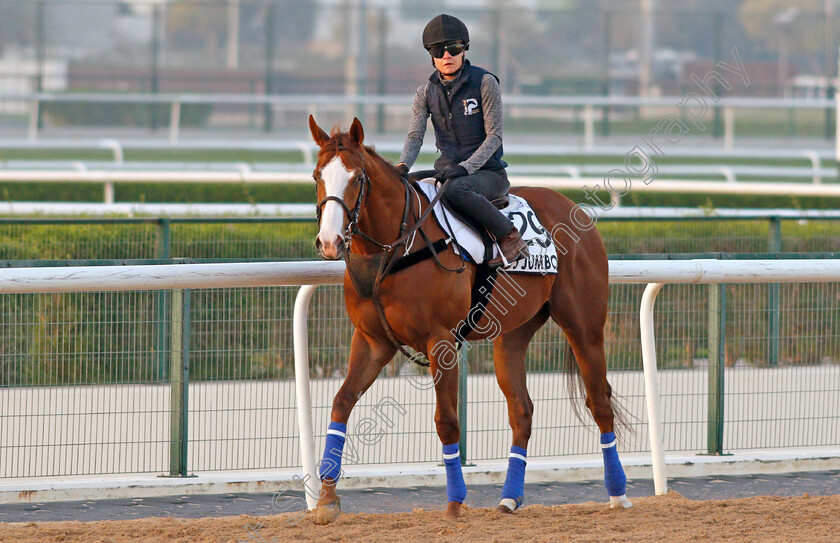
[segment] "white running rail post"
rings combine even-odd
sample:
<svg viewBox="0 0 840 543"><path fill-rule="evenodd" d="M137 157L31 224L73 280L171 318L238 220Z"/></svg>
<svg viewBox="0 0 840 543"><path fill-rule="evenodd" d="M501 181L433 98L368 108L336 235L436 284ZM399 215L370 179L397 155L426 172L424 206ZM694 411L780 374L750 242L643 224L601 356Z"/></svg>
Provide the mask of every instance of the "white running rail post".
<svg viewBox="0 0 840 543"><path fill-rule="evenodd" d="M173 143L178 142L179 134L181 115L181 102L177 100L172 102L170 114L169 141Z"/></svg>
<svg viewBox="0 0 840 543"><path fill-rule="evenodd" d="M310 300L318 285L303 285L300 290L295 300L293 325L295 365L296 397L300 438L301 458L304 475L304 489L308 509L312 511L316 507L320 490L318 486L319 479L316 470L316 455L312 425L309 371L307 316Z"/></svg>
<svg viewBox="0 0 840 543"><path fill-rule="evenodd" d="M665 283L649 283L643 294L640 310L640 328L648 419L654 481L655 495L667 494L667 480L665 470L664 443L660 396L659 392L654 332L653 309L656 296Z"/></svg>
<svg viewBox="0 0 840 543"><path fill-rule="evenodd" d="M595 122L595 114L593 104L586 104L583 112L584 120L584 149L592 149L594 146L594 134L595 130L594 126Z"/></svg>
<svg viewBox="0 0 840 543"><path fill-rule="evenodd" d="M31 142L37 140L39 128L38 124L40 105L40 100L36 98L30 101L30 110L28 132L28 138Z"/></svg>
<svg viewBox="0 0 840 543"><path fill-rule="evenodd" d="M112 139L105 139L100 142L101 147L110 149L113 154L113 159L115 164L121 166L124 162L124 151L122 145L119 141ZM104 203L108 205L113 205L115 200L114 191L114 184L113 179L106 177L104 184Z"/></svg>

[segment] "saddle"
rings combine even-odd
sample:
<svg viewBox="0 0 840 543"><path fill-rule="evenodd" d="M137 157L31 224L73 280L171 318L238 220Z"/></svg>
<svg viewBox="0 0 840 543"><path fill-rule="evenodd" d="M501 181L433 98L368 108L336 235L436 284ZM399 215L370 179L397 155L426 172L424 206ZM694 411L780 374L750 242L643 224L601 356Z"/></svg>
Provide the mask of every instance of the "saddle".
<svg viewBox="0 0 840 543"><path fill-rule="evenodd" d="M495 241L491 236L484 226L478 223L453 209L442 199L441 204L445 207L447 211L459 220L467 225L480 237L484 247L484 262L489 261L493 256ZM413 184L420 182L427 182L437 174L437 170L421 170L416 172L412 172L408 174L408 180ZM510 203L509 195L506 194L489 201L499 211L506 209Z"/></svg>
<svg viewBox="0 0 840 543"><path fill-rule="evenodd" d="M509 196L506 194L498 198L491 200L490 199L490 203L494 205L498 210L502 210L508 207L510 201Z"/></svg>

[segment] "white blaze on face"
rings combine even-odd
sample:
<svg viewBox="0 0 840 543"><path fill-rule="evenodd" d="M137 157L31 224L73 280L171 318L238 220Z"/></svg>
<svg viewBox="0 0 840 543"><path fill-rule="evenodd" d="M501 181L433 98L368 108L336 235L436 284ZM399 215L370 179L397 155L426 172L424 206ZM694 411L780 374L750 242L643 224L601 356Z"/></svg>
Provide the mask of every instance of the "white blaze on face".
<svg viewBox="0 0 840 543"><path fill-rule="evenodd" d="M345 213L339 203L331 200L323 206L320 229L318 237L326 254L330 254L337 250L335 245L337 239L340 240L343 236ZM334 196L342 200L345 192L353 173L347 170L339 156L335 156L321 171L321 177L324 183L326 196Z"/></svg>

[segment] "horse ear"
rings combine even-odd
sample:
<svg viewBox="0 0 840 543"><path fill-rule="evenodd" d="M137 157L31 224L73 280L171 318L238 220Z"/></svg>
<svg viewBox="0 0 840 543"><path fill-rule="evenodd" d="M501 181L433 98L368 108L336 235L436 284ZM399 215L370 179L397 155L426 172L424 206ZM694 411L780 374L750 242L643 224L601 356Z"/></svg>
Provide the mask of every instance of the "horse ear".
<svg viewBox="0 0 840 543"><path fill-rule="evenodd" d="M321 147L329 140L329 136L318 126L313 116L311 114L309 117L309 125L311 134L316 144Z"/></svg>
<svg viewBox="0 0 840 543"><path fill-rule="evenodd" d="M352 139L357 145L361 146L363 142L364 138L364 131L361 123L358 118L354 118L354 119L350 129L350 134Z"/></svg>

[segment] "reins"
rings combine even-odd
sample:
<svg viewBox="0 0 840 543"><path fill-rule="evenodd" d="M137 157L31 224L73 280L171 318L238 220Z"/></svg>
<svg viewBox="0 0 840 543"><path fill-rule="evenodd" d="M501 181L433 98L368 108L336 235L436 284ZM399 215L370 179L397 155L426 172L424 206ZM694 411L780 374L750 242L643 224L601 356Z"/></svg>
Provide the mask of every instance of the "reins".
<svg viewBox="0 0 840 543"><path fill-rule="evenodd" d="M364 154L359 153L362 164L361 186L353 210L339 196L326 196L316 205L316 214L319 226L324 205L331 200L340 204L348 220L348 224L343 238L345 259L351 278L356 286L349 260L353 235L359 235L385 253L383 261L376 273L370 298L376 310L383 328L390 342L404 355L419 365L429 367L430 363L419 361L403 347L402 343L396 338L388 322L378 296L381 283L388 274L394 272L396 267L401 270L415 263L409 251L415 236L418 232L436 264L444 270L459 273L464 271L466 267L462 260L460 268L452 269L446 267L439 258L439 254L455 241L450 234L448 238L433 243L421 228L443 195L443 186L430 202L426 210L421 213L409 230L408 219L412 205L411 193L414 189L406 178L399 176L405 190L405 205L398 239L388 244L379 242L361 230L358 223L365 199L370 190L371 181L367 173ZM396 249L405 244L404 256L396 259ZM342 145L338 145L338 151L348 149ZM401 261L404 265L398 266Z"/></svg>

